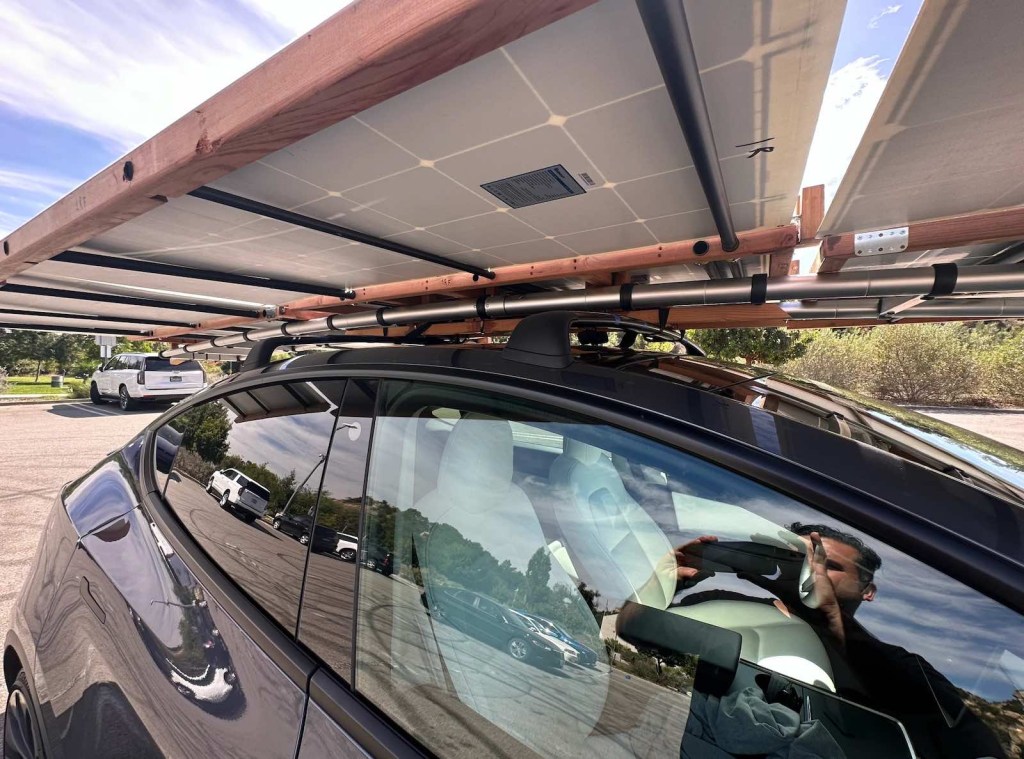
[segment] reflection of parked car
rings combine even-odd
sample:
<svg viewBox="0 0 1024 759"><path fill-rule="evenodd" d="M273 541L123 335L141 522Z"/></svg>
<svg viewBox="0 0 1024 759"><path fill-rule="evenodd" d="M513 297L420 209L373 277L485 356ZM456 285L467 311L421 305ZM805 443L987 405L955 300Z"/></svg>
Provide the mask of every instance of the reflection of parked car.
<svg viewBox="0 0 1024 759"><path fill-rule="evenodd" d="M313 518L305 514L296 515L280 512L274 516L273 525L274 529L297 539L304 545L310 544L311 534L313 538L312 551L320 553L334 552L338 533L332 529L322 525L313 525Z"/></svg>
<svg viewBox="0 0 1024 759"><path fill-rule="evenodd" d="M360 562L364 567L378 572L386 576L390 576L393 571L393 555L389 552L383 551L379 549L368 550L364 548Z"/></svg>
<svg viewBox="0 0 1024 759"><path fill-rule="evenodd" d="M215 470L206 486L206 491L218 498L222 507L233 511L246 521L251 523L265 514L270 497L269 491L264 487L235 469Z"/></svg>
<svg viewBox="0 0 1024 759"><path fill-rule="evenodd" d="M579 657L578 653L572 646L549 633L543 628L539 624L536 620L526 613L516 610L511 610L514 615L524 622L529 629L544 639L547 643L561 654L565 663L572 664L577 664Z"/></svg>
<svg viewBox="0 0 1024 759"><path fill-rule="evenodd" d="M349 534L340 532L336 534L338 538L335 551L343 560L350 561L354 561L358 552L358 538Z"/></svg>
<svg viewBox="0 0 1024 759"><path fill-rule="evenodd" d="M595 651L571 637L565 630L550 620L534 615L522 612L526 616L540 628L541 632L554 638L572 648L576 654L575 663L586 666L595 667L597 663L598 657Z"/></svg>
<svg viewBox="0 0 1024 759"><path fill-rule="evenodd" d="M560 668L564 659L562 651L531 627L523 617L510 609L483 595L466 590L445 588L432 594L430 598L424 600L428 607L440 613L446 620L466 633L483 641L502 648L514 658L521 661L528 661L544 666Z"/></svg>

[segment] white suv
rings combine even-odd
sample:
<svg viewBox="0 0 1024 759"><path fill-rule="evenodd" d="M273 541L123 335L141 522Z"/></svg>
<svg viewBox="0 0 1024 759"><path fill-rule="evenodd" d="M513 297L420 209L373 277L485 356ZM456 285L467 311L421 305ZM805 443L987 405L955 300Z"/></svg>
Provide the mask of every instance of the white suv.
<svg viewBox="0 0 1024 759"><path fill-rule="evenodd" d="M128 410L135 408L140 402L171 402L181 400L204 388L206 384L205 372L197 361L189 359L165 359L156 354L134 353L123 353L115 356L95 371L90 382L90 399L97 405L108 399L117 398L121 409Z"/></svg>
<svg viewBox="0 0 1024 759"><path fill-rule="evenodd" d="M265 487L235 469L216 470L211 476L206 486L206 491L218 499L221 507L232 510L248 523L264 516L270 499L270 493Z"/></svg>

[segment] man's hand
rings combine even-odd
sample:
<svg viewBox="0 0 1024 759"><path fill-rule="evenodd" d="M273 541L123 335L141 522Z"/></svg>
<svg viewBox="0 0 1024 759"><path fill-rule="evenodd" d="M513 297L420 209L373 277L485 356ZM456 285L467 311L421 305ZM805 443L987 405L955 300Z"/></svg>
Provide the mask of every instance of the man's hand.
<svg viewBox="0 0 1024 759"><path fill-rule="evenodd" d="M845 632L841 610L832 582L827 573L827 554L818 532L811 532L807 546L807 556L812 574L806 579L801 587L801 595L805 605L817 609L824 615L830 632L841 647L845 647Z"/></svg>
<svg viewBox="0 0 1024 759"><path fill-rule="evenodd" d="M714 572L704 571L702 567L702 561L699 549L693 550L700 545L719 541L717 536L705 535L680 546L675 549L676 571L677 584L687 587L692 587L703 580L714 576Z"/></svg>

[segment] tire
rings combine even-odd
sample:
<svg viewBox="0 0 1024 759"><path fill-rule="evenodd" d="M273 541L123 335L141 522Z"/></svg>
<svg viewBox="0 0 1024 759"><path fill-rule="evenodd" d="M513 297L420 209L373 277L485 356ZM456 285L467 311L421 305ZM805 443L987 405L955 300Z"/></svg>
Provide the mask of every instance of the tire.
<svg viewBox="0 0 1024 759"><path fill-rule="evenodd" d="M3 759L39 759L43 757L42 739L29 687L26 673L21 669L16 677L7 700L3 739Z"/></svg>
<svg viewBox="0 0 1024 759"><path fill-rule="evenodd" d="M506 649L511 656L515 659L522 661L527 660L529 653L529 644L524 638L518 637L513 637L507 642Z"/></svg>
<svg viewBox="0 0 1024 759"><path fill-rule="evenodd" d="M219 500L219 503L221 507L226 509L231 507L231 504L229 502L229 494L226 489L222 494Z"/></svg>
<svg viewBox="0 0 1024 759"><path fill-rule="evenodd" d="M104 404L105 402L98 390L97 384L93 381L90 385L90 399L93 404L98 405Z"/></svg>
<svg viewBox="0 0 1024 759"><path fill-rule="evenodd" d="M130 411L136 409L138 405L137 401L130 396L126 387L122 385L119 389L118 396L118 400L120 408L125 411Z"/></svg>
<svg viewBox="0 0 1024 759"><path fill-rule="evenodd" d="M208 493L212 493L213 491L213 483L212 478L207 484L205 488L206 492Z"/></svg>
<svg viewBox="0 0 1024 759"><path fill-rule="evenodd" d="M308 545L310 541L310 537L308 534L304 534L300 536L299 540L300 544L304 545Z"/></svg>
<svg viewBox="0 0 1024 759"><path fill-rule="evenodd" d="M274 519L272 525L273 529L278 530L280 530L281 525L281 521L278 519Z"/></svg>
<svg viewBox="0 0 1024 759"><path fill-rule="evenodd" d="M354 561L356 557L356 550L349 548L345 548L347 549L342 549L339 553L340 558L346 561Z"/></svg>

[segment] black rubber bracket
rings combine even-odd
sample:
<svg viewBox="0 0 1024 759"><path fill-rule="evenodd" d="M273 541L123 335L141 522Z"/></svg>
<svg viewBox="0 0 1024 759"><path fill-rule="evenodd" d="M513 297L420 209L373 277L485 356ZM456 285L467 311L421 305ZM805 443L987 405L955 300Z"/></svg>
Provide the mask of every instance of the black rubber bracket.
<svg viewBox="0 0 1024 759"><path fill-rule="evenodd" d="M658 323L660 329L665 329L668 323L670 312L670 308L659 308L658 311Z"/></svg>
<svg viewBox="0 0 1024 759"><path fill-rule="evenodd" d="M479 296L475 303L475 309L478 317L483 320L487 320L486 303L487 296Z"/></svg>
<svg viewBox="0 0 1024 759"><path fill-rule="evenodd" d="M955 290L958 277L958 266L954 263L941 263L931 265L935 272L935 278L931 289L928 294L923 296L921 300L931 300L935 298L952 294Z"/></svg>
<svg viewBox="0 0 1024 759"><path fill-rule="evenodd" d="M623 284L620 289L620 308L625 311L632 311L632 299L634 284Z"/></svg>
<svg viewBox="0 0 1024 759"><path fill-rule="evenodd" d="M375 315L375 319L380 326L384 327L388 326L387 322L384 317L384 313L387 309L383 307L376 309Z"/></svg>
<svg viewBox="0 0 1024 759"><path fill-rule="evenodd" d="M754 275L751 279L751 303L755 305L761 305L766 302L768 281L768 274L761 273Z"/></svg>

